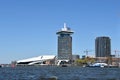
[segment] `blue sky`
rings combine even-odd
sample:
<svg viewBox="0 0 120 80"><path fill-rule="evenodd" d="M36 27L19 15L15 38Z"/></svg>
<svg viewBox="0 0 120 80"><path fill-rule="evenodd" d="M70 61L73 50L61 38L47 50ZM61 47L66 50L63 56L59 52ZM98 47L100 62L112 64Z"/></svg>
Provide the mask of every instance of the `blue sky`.
<svg viewBox="0 0 120 80"><path fill-rule="evenodd" d="M89 50L94 50L88 54L93 54L94 52L95 38L101 36L108 36L111 38L112 54L114 54L113 50L120 50L120 1L118 0L1 0L0 3L0 64L5 63L9 63L14 60L16 60L28 58L36 56L49 54L52 55L57 55L57 37L56 32L62 28L64 21L74 32L73 36L72 34L73 40L73 54L85 55L84 50L88 49Z"/></svg>

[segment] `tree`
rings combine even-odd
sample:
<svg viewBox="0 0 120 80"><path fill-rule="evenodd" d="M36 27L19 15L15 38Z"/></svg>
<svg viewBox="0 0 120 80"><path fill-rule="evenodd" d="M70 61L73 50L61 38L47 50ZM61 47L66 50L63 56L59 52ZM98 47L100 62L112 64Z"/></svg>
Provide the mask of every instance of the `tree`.
<svg viewBox="0 0 120 80"><path fill-rule="evenodd" d="M95 60L96 59L87 57L83 59L77 59L75 62L76 65L78 66L82 66L91 64L95 62Z"/></svg>

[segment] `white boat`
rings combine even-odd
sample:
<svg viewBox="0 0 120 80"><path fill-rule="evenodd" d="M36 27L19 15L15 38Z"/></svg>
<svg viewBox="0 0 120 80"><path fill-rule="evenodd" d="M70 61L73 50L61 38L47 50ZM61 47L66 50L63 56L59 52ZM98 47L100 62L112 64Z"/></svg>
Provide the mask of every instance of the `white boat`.
<svg viewBox="0 0 120 80"><path fill-rule="evenodd" d="M95 63L89 66L90 67L107 67L109 65L105 63Z"/></svg>

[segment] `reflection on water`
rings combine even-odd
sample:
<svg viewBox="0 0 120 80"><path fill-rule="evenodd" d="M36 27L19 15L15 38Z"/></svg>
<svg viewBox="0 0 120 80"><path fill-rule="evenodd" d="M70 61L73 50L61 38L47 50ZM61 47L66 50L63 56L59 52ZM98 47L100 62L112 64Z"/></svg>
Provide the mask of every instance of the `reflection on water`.
<svg viewBox="0 0 120 80"><path fill-rule="evenodd" d="M73 67L60 67L50 66L46 66L42 67L38 66L36 67L24 67L8 68L0 68L0 80L120 80L120 68L89 68Z"/></svg>

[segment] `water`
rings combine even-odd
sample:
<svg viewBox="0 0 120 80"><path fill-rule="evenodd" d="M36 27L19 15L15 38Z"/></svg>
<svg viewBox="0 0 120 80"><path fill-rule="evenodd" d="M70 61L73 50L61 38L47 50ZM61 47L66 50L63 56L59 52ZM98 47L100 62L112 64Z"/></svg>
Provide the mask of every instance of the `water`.
<svg viewBox="0 0 120 80"><path fill-rule="evenodd" d="M63 67L47 66L48 67L44 66L41 67L39 66L35 67L23 67L7 68L0 68L0 80L56 80L51 78L56 78L58 80L120 80L120 68L89 68L73 67Z"/></svg>

